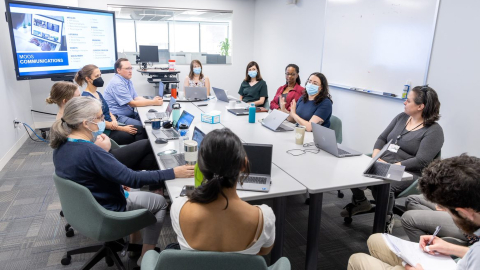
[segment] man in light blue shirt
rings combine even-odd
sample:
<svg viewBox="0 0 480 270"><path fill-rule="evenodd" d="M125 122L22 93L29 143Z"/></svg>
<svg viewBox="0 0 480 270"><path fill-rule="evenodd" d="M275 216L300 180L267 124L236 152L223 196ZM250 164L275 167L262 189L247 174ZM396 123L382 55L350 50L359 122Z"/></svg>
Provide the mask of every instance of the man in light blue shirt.
<svg viewBox="0 0 480 270"><path fill-rule="evenodd" d="M106 88L103 95L104 98L108 104L111 113L117 117L117 121L129 125L143 126L137 113L134 109L135 107L139 107L156 105L159 106L163 104L162 97L156 96L151 100L138 96L134 88L131 80L132 76L132 66L127 58L119 58L115 64L115 69L116 73Z"/></svg>

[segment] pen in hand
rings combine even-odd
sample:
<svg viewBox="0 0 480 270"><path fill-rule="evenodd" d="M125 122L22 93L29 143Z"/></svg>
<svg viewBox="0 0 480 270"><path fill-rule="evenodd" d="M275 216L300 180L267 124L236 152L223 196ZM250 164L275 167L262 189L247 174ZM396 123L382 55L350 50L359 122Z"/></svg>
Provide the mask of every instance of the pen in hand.
<svg viewBox="0 0 480 270"><path fill-rule="evenodd" d="M437 226L435 231L432 236L432 237L428 243L427 242L427 246L431 245L431 244L438 233L440 231L441 227L440 225L438 226Z"/></svg>

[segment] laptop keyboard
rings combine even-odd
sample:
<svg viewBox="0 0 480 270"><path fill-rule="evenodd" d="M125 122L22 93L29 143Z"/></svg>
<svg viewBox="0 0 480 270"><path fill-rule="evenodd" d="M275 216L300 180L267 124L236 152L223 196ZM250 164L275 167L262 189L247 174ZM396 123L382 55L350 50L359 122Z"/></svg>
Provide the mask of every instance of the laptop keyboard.
<svg viewBox="0 0 480 270"><path fill-rule="evenodd" d="M267 178L265 177L249 176L248 178L244 180L244 183L248 183L261 184L266 184L267 182Z"/></svg>
<svg viewBox="0 0 480 270"><path fill-rule="evenodd" d="M276 129L279 131L288 131L291 129L288 129L288 127L286 125L282 124Z"/></svg>
<svg viewBox="0 0 480 270"><path fill-rule="evenodd" d="M186 163L184 154L182 153L183 154L165 155L161 155L160 158L161 162L163 163L166 168L173 168L179 166L185 165Z"/></svg>
<svg viewBox="0 0 480 270"><path fill-rule="evenodd" d="M177 133L170 129L165 129L167 130L162 130L162 131L166 136L172 138L176 138L180 136Z"/></svg>
<svg viewBox="0 0 480 270"><path fill-rule="evenodd" d="M369 170L367 173L368 174L382 176L387 176L387 174L391 164L380 162L377 161Z"/></svg>
<svg viewBox="0 0 480 270"><path fill-rule="evenodd" d="M350 155L351 153L342 149L338 148L338 154L341 155Z"/></svg>

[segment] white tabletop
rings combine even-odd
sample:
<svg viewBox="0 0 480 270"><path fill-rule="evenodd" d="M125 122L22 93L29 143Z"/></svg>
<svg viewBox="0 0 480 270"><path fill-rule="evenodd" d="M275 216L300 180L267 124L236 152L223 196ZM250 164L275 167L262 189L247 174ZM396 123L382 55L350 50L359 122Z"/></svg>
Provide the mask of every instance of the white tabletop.
<svg viewBox="0 0 480 270"><path fill-rule="evenodd" d="M293 156L287 153L288 150L295 149L306 149L301 145L295 144L294 131L280 132L274 132L262 126L259 121L267 116L267 113L256 113L256 123L248 123L248 116L236 116L228 112L226 107L228 103L217 100L212 100L208 106L198 108L204 111L208 112L212 110L217 110L221 112L221 123L230 129L244 141L248 143L273 144L273 163L286 172L306 187L309 193L316 193L349 188L383 184L389 181L362 176L371 158L365 155L353 157L338 158L322 150L317 154L307 153L300 156ZM313 134L306 131L304 143L308 143L313 142ZM409 180L414 179L412 175L405 172L402 180ZM316 149L312 146L307 148ZM286 124L293 126L290 122Z"/></svg>
<svg viewBox="0 0 480 270"><path fill-rule="evenodd" d="M237 192L240 198L246 201L273 198L301 194L306 194L306 187L294 179L277 166L272 163L272 176L271 174L272 184L271 188L268 193L260 192L244 191L238 190ZM195 117L189 130L189 137L191 138L193 131L193 127L196 126L206 134L215 129L223 128L223 125L217 124L210 124L201 122L201 110L191 103L181 103L182 109L186 110ZM165 169L158 156L157 153L165 150L172 149L179 151L179 140L171 140L166 144L155 144L155 137L152 133L152 127L148 123L145 127L150 142L157 159L157 163L161 169ZM194 178L166 180L165 183L171 197L174 201L178 197L184 185L194 185ZM153 108L160 112L165 110L168 105L168 103L161 106L154 106L137 108L139 114L142 120L146 119L146 114L149 109Z"/></svg>

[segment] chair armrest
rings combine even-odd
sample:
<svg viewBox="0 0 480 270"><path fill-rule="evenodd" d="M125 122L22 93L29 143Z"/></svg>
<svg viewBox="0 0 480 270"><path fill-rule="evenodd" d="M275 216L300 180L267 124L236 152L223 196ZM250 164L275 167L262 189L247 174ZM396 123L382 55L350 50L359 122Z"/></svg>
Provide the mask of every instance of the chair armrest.
<svg viewBox="0 0 480 270"><path fill-rule="evenodd" d="M160 254L155 251L151 250L144 254L144 256L142 260L141 267L142 270L155 270L156 265Z"/></svg>
<svg viewBox="0 0 480 270"><path fill-rule="evenodd" d="M289 270L291 269L291 265L287 257L281 257L276 263L269 267L267 268L270 270Z"/></svg>

